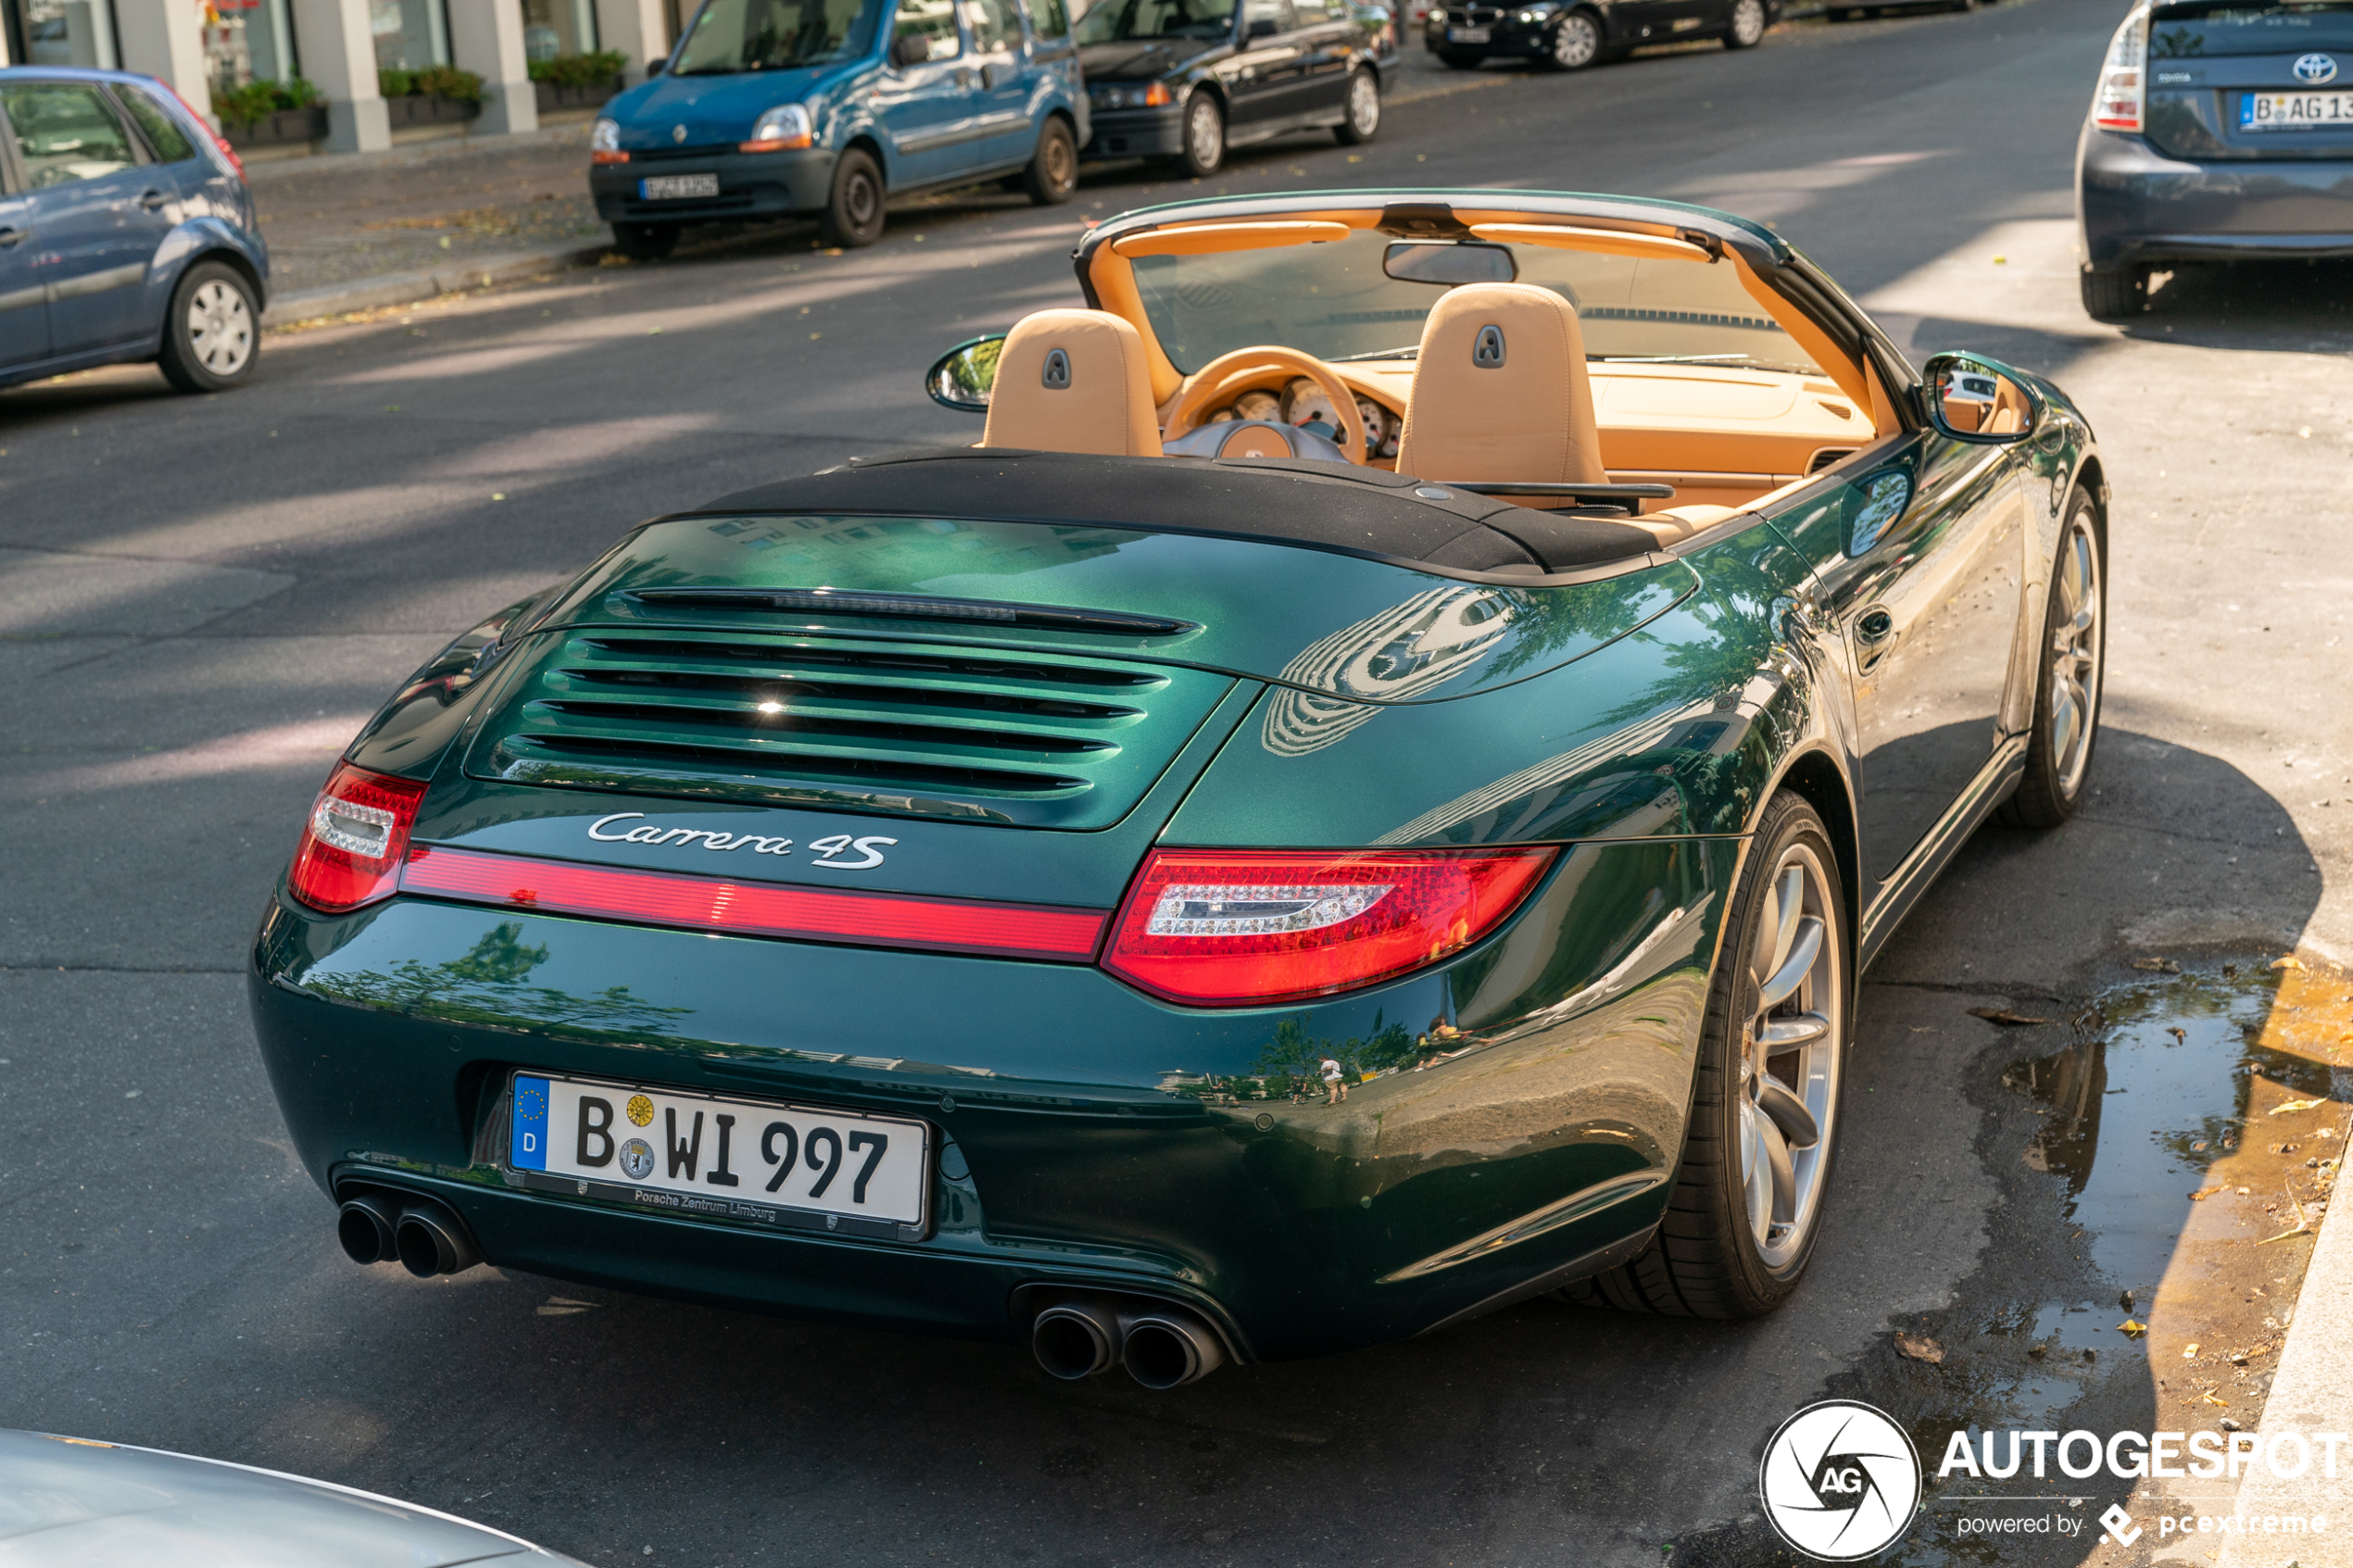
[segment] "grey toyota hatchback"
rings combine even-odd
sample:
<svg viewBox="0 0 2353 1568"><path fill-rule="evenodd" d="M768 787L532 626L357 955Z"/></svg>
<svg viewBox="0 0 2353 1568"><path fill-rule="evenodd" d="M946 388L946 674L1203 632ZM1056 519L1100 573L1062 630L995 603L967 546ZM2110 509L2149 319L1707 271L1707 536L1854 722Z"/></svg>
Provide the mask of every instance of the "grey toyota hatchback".
<svg viewBox="0 0 2353 1568"><path fill-rule="evenodd" d="M151 78L123 72L58 68L0 68L0 386L112 362L151 360L182 392L220 391L247 380L257 358L269 266L249 189L234 155L170 90Z"/></svg>
<svg viewBox="0 0 2353 1568"><path fill-rule="evenodd" d="M2078 205L2082 242L2082 299L2092 317L2118 320L2145 307L2149 272L2169 263L2189 260L2353 257L2353 0L2164 0L2134 9L2116 31L2078 146Z"/></svg>

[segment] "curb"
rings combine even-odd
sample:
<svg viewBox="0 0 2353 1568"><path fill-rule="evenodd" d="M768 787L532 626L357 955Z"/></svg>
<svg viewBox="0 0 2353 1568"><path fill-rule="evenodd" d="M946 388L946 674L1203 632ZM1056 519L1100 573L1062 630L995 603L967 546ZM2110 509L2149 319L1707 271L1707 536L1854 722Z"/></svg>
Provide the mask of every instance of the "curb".
<svg viewBox="0 0 2353 1568"><path fill-rule="evenodd" d="M605 244L568 245L532 251L497 254L460 263L455 262L429 270L369 277L275 296L264 311L260 321L265 330L350 312L413 303L439 295L533 277L550 270L592 263L607 252Z"/></svg>

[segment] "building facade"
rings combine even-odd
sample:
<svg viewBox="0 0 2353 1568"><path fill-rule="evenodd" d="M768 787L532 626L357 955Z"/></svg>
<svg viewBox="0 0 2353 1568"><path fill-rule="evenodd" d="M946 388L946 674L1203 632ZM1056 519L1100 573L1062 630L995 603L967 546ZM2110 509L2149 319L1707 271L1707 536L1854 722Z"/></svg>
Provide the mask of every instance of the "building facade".
<svg viewBox="0 0 2353 1568"><path fill-rule="evenodd" d="M532 66L605 52L621 56L623 84L643 81L648 60L662 58L696 0L0 0L0 64L79 66L142 71L170 84L193 107L220 122L220 107L253 107L255 84L282 86L281 100L324 107L323 134L301 138L303 151L368 151L436 131L430 118L399 99L430 93L435 68L454 68L482 80L480 107L456 122L475 135L527 131L540 124Z"/></svg>

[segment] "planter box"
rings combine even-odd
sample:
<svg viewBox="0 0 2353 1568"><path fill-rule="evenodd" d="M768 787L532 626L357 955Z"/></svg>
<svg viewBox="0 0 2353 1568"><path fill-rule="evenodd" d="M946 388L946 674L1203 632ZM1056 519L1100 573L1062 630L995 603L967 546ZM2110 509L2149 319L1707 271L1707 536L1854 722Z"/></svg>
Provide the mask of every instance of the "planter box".
<svg viewBox="0 0 2353 1568"><path fill-rule="evenodd" d="M302 108L280 111L250 122L223 122L223 134L232 146L239 149L302 144L323 138L329 134L329 114L323 104Z"/></svg>
<svg viewBox="0 0 2353 1568"><path fill-rule="evenodd" d="M481 113L482 106L476 102L434 94L409 94L385 100L390 128L396 130L407 127L472 119Z"/></svg>
<svg viewBox="0 0 2353 1568"><path fill-rule="evenodd" d="M622 78L617 74L608 82L591 86L566 85L546 81L535 82L537 112L542 115L574 110L593 109L612 98L622 90Z"/></svg>

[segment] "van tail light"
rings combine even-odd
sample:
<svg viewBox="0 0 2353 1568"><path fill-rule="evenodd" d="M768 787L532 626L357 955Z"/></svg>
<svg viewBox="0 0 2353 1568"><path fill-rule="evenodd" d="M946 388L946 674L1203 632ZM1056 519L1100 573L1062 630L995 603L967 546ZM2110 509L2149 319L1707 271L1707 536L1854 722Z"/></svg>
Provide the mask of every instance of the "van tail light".
<svg viewBox="0 0 2353 1568"><path fill-rule="evenodd" d="M318 797L288 873L290 892L304 904L326 913L344 913L389 897L396 890L400 867L426 786L422 782L373 772L339 761Z"/></svg>
<svg viewBox="0 0 2353 1568"><path fill-rule="evenodd" d="M2092 110L2095 125L2104 130L2138 132L2144 129L2146 46L2148 13L2136 9L2116 31L2096 88Z"/></svg>
<svg viewBox="0 0 2353 1568"><path fill-rule="evenodd" d="M1149 855L1117 915L1102 965L1109 972L1159 997L1204 1007L1256 1005L1328 995L1401 975L1443 959L1487 935L1516 909L1556 858L1555 847L1486 850L1390 852L1158 849Z"/></svg>

